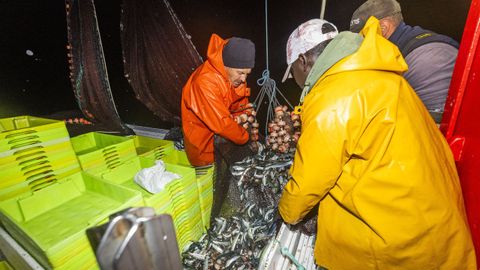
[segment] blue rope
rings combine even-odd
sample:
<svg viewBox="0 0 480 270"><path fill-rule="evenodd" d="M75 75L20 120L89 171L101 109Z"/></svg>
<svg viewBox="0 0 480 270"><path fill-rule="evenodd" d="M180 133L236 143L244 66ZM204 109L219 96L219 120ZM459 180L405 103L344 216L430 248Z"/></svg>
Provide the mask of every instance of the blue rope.
<svg viewBox="0 0 480 270"><path fill-rule="evenodd" d="M265 0L265 35L266 53L266 69L268 72L269 68L269 57L268 40L268 0Z"/></svg>
<svg viewBox="0 0 480 270"><path fill-rule="evenodd" d="M262 77L257 80L257 84L260 86L264 86L269 80L273 81L273 85L276 89L276 82L270 78L270 72L267 67L262 73Z"/></svg>
<svg viewBox="0 0 480 270"><path fill-rule="evenodd" d="M262 73L262 77L257 80L257 84L262 87L254 102L258 113L264 98L266 94L268 98L268 104L266 121L265 126L265 138L268 134L268 123L274 119L274 108L280 104L276 96L277 93L281 93L280 94L289 106L293 109L292 105L289 102L286 98L277 87L275 81L270 78L269 63L268 35L268 0L265 0L265 33L266 55L266 69Z"/></svg>

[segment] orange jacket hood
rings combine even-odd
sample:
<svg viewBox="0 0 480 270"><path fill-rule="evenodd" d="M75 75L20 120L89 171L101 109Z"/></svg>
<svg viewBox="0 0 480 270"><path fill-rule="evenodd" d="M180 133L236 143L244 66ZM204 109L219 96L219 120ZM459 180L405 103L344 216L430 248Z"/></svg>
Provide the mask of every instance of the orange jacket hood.
<svg viewBox="0 0 480 270"><path fill-rule="evenodd" d="M225 40L213 33L210 39L207 51L207 60L214 69L226 79L228 79L224 66L223 59L222 55L224 46L227 44L228 40L229 39Z"/></svg>

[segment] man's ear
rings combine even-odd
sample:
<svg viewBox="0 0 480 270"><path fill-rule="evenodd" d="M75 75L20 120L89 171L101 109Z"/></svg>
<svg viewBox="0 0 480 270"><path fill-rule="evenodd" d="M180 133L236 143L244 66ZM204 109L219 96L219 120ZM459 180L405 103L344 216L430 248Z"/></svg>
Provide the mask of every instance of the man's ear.
<svg viewBox="0 0 480 270"><path fill-rule="evenodd" d="M388 39L393 32L394 30L394 26L391 21L387 18L381 19L379 21L380 29L381 27L382 36Z"/></svg>
<svg viewBox="0 0 480 270"><path fill-rule="evenodd" d="M298 58L299 58L299 60L300 66L303 72L307 72L308 68L308 60L306 56L304 55L306 54L300 54Z"/></svg>

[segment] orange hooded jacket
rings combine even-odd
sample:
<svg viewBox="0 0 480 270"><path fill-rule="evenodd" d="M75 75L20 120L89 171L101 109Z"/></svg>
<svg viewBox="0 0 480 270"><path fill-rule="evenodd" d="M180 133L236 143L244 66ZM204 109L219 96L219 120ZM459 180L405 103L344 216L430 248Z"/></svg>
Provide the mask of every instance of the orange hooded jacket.
<svg viewBox="0 0 480 270"><path fill-rule="evenodd" d="M202 166L212 164L214 160L214 153L213 138L215 133L237 144L243 144L247 142L250 137L244 128L237 124L234 118L248 103L248 97L250 94L250 90L244 83L235 89L229 80L223 64L222 53L224 47L228 41L221 38L217 34L212 34L209 44L207 54L207 60L195 70L188 80L182 91L181 112L185 149L190 163L195 166Z"/></svg>

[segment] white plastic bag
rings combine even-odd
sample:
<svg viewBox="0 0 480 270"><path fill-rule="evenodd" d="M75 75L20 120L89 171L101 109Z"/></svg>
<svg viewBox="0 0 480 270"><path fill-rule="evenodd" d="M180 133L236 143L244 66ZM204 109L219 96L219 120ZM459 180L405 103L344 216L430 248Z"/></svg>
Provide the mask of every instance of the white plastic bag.
<svg viewBox="0 0 480 270"><path fill-rule="evenodd" d="M163 161L157 159L154 166L149 168L142 169L135 175L134 180L135 182L149 192L154 194L159 192L163 190L166 185L173 180L181 178L182 177L176 174L166 171Z"/></svg>

